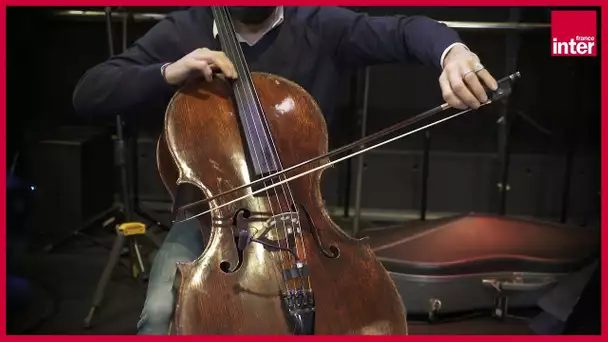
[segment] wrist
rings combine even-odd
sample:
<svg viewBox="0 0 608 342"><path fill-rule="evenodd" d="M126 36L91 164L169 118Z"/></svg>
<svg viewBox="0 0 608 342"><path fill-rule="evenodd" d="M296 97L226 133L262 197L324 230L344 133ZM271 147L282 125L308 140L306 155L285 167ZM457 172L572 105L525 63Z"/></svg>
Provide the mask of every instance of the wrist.
<svg viewBox="0 0 608 342"><path fill-rule="evenodd" d="M470 51L467 46L462 43L454 43L445 50L443 56L442 55L441 65L442 69L450 62L448 61L454 57L452 56L456 56L464 52L470 52Z"/></svg>

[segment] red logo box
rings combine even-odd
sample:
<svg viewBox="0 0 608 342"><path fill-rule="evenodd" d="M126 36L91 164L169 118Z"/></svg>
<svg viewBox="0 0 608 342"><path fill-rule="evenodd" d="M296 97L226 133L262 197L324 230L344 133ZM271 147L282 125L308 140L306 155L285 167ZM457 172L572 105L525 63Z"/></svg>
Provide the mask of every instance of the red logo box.
<svg viewBox="0 0 608 342"><path fill-rule="evenodd" d="M552 56L596 56L598 47L597 34L597 16L596 11L567 11L552 11L551 24L551 50Z"/></svg>

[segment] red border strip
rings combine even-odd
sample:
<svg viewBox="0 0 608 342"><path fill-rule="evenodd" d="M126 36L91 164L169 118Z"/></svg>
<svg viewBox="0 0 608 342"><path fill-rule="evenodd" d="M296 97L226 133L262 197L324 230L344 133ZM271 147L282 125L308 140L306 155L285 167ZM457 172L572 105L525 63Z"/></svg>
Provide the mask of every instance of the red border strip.
<svg viewBox="0 0 608 342"><path fill-rule="evenodd" d="M281 5L332 5L385 6L537 6L565 7L582 6L603 6L604 2L599 0L579 0L575 1L553 0L497 0L493 1L467 0L454 1L446 0L420 0L416 1L378 0L372 2L359 0L341 1L302 1L284 0L263 3ZM188 0L170 1L148 0L150 1L132 0L126 1L70 0L44 1L40 0L7 0L2 6L0 13L1 45L6 46L6 6L184 6L217 5L221 4L232 5L263 5L259 2L254 0L243 0L239 1L229 0L208 2ZM10 341L36 341L42 339L50 341L83 341L100 340L120 342L140 338L166 340L179 338L183 341L199 341L200 337L155 336L154 337L126 336L6 336L6 313L3 309L0 319L3 337ZM1 134L6 137L6 49L0 49L0 62L3 66L0 71L1 84L0 103L2 118L0 128ZM305 337L329 341L380 338L386 340L406 340L444 341L448 336L430 336L389 337ZM564 336L517 336L518 341L530 340L530 341L571 339L592 341L599 340L600 337ZM510 341L513 336L449 336L450 340L470 341L475 340ZM601 24L601 56L603 65L608 57L608 48L606 42L608 31L602 19ZM3 166L0 170L2 174L0 182L6 191L6 139L0 139ZM3 237L6 231L6 197L2 196L0 207ZM608 98L608 88L605 83L608 78L608 68L602 66L602 98ZM3 261L0 265L2 274L6 274L5 254L6 248L5 238L0 238L1 255ZM268 342L282 342L296 337L252 337L253 339ZM605 177L602 171L601 185L602 201L602 214L608 211L608 204L604 201L605 185ZM6 308L6 278L1 276L1 284L4 291L0 297L2 306ZM602 133L606 130L606 120L607 110L606 103L602 103L602 116L601 125ZM604 155L608 138L602 134L601 149L602 147L602 169L606 167ZM207 341L231 339L235 341L243 337L203 337ZM608 321L603 314L602 325L602 335L605 333ZM607 300L602 288L602 313L607 305ZM602 268L602 283L606 282L606 271ZM602 233L602 246L605 245L606 236ZM602 248L602 259L605 259L605 248ZM605 215L602 215L602 227L605 222Z"/></svg>
<svg viewBox="0 0 608 342"><path fill-rule="evenodd" d="M157 0L144 1L136 0L109 1L91 0L87 1L79 0L58 0L54 1L34 0L5 0L6 6L190 6L213 5L244 5L248 4L255 5L269 5L318 6L323 5L327 6L331 5L348 6L476 6L480 7L503 6L544 6L557 7L561 6L566 7L601 6L604 1L598 0L571 1L559 0L497 0L493 1L467 0L454 1L446 0L384 0L372 1L368 0L314 1L297 1L293 0L273 1L237 0L210 1L184 0L165 1Z"/></svg>

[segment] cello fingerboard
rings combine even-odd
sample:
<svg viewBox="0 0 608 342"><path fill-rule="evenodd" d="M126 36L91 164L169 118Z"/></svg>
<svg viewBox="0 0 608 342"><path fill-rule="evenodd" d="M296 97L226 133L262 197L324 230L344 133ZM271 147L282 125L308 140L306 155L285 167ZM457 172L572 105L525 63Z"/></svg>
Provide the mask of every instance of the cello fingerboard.
<svg viewBox="0 0 608 342"><path fill-rule="evenodd" d="M282 167L275 147L256 91L244 56L239 43L227 7L213 7L213 13L216 20L220 42L223 51L234 65L239 76L233 83L233 101L237 109L249 162L253 170L253 177L257 178L280 171Z"/></svg>

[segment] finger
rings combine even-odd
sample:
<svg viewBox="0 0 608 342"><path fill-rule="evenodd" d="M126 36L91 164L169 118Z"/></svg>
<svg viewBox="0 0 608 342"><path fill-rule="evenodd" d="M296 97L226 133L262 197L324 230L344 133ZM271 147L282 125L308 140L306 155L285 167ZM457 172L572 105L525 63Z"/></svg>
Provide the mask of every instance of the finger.
<svg viewBox="0 0 608 342"><path fill-rule="evenodd" d="M480 107L480 103L468 88L464 81L463 77L470 70L463 66L459 67L455 67L451 68L448 72L448 76L450 84L452 90L455 94L467 107L471 108L476 109ZM466 75L465 77L471 77Z"/></svg>
<svg viewBox="0 0 608 342"><path fill-rule="evenodd" d="M192 69L196 70L203 74L204 78L210 83L213 79L213 72L211 68L207 62L205 61L195 60L192 65Z"/></svg>
<svg viewBox="0 0 608 342"><path fill-rule="evenodd" d="M221 52L211 53L209 62L217 65L225 76L235 79L237 76L236 68L233 64L227 57L224 53Z"/></svg>
<svg viewBox="0 0 608 342"><path fill-rule="evenodd" d="M200 48L196 50L197 53L202 54L206 53L211 52L211 50L207 48Z"/></svg>
<svg viewBox="0 0 608 342"><path fill-rule="evenodd" d="M479 79L475 73L468 73L464 78L464 80L467 85L469 89L480 103L485 103L488 99L486 91L482 85Z"/></svg>
<svg viewBox="0 0 608 342"><path fill-rule="evenodd" d="M206 60L209 64L214 66L216 68L227 77L230 78L236 78L236 71L234 67L230 61L224 58L215 56L208 56Z"/></svg>
<svg viewBox="0 0 608 342"><path fill-rule="evenodd" d="M208 62L207 63L211 69L214 73L219 73L223 74L228 78L232 78L230 77L232 76L224 74L223 72L219 66L212 61Z"/></svg>
<svg viewBox="0 0 608 342"><path fill-rule="evenodd" d="M486 87L494 91L498 88L498 86L497 82L493 76L486 70L488 69L484 69L476 73L478 77L484 83Z"/></svg>
<svg viewBox="0 0 608 342"><path fill-rule="evenodd" d="M206 63L214 69L218 68L226 77L233 78L237 77L236 69L223 52L219 51L213 51L206 48L197 49L193 55L194 59L207 62Z"/></svg>
<svg viewBox="0 0 608 342"><path fill-rule="evenodd" d="M209 67L215 72L221 72L221 70L216 64L212 62L208 62Z"/></svg>
<svg viewBox="0 0 608 342"><path fill-rule="evenodd" d="M442 97L451 107L459 109L466 109L467 107L453 92L448 79L447 75L444 71L440 76L439 81L442 92Z"/></svg>
<svg viewBox="0 0 608 342"><path fill-rule="evenodd" d="M195 50L190 54L190 55L196 59L203 59L205 55L206 55L212 50L210 50L206 48L199 48Z"/></svg>

